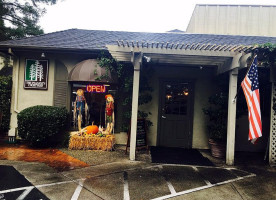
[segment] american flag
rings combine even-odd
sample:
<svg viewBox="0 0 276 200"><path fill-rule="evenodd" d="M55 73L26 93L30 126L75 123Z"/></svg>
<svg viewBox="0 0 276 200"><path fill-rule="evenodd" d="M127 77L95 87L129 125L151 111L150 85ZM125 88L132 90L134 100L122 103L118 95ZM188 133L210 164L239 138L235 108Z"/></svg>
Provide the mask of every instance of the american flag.
<svg viewBox="0 0 276 200"><path fill-rule="evenodd" d="M248 108L249 128L249 140L254 144L258 138L262 136L262 127L261 118L260 103L259 84L258 77L257 60L257 56L255 56L253 61L244 79L241 84L247 103Z"/></svg>

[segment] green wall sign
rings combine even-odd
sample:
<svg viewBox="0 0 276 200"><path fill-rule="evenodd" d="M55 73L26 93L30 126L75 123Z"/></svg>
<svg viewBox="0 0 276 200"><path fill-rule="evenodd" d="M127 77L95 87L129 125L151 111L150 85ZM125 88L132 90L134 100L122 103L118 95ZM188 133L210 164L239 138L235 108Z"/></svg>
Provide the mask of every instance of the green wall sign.
<svg viewBox="0 0 276 200"><path fill-rule="evenodd" d="M26 59L25 71L24 84L24 88L27 89L32 89L47 90L48 88L48 60L42 60Z"/></svg>

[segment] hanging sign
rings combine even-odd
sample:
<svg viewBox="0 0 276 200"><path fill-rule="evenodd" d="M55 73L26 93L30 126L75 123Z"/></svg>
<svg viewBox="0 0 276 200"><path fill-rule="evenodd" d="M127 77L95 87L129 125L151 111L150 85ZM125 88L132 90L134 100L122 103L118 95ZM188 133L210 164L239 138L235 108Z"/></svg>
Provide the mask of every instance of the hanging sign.
<svg viewBox="0 0 276 200"><path fill-rule="evenodd" d="M26 59L25 71L24 84L24 88L26 89L30 89L47 90L48 88L48 68L49 68L48 64L48 60L42 60Z"/></svg>
<svg viewBox="0 0 276 200"><path fill-rule="evenodd" d="M106 91L106 86L104 85L87 85L86 88L87 92L96 93L105 93Z"/></svg>

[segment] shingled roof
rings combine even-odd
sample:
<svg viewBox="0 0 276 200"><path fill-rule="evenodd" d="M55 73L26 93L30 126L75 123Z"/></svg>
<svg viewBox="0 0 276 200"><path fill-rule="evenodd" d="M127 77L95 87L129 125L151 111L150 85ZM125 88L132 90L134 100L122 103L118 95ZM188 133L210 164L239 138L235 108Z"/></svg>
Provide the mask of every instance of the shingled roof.
<svg viewBox="0 0 276 200"><path fill-rule="evenodd" d="M0 48L4 48L11 47L15 48L44 49L52 49L75 50L102 50L106 49L106 45L118 44L118 41L125 41L142 43L146 42L153 43L188 44L196 44L201 45L205 44L216 45L249 45L269 43L276 43L276 37L245 36L225 35L200 34L180 33L156 33L134 32L112 31L91 30L73 29L62 31L31 37L20 39L0 42Z"/></svg>

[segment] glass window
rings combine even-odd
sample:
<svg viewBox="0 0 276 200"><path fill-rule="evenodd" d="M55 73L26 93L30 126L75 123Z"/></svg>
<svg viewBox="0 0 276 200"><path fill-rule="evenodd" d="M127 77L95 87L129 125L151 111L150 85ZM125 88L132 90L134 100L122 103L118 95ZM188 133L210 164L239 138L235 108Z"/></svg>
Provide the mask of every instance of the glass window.
<svg viewBox="0 0 276 200"><path fill-rule="evenodd" d="M186 83L176 83L172 84L166 84L165 87L165 109L164 107L165 114L180 115L187 115L187 108L189 91L188 84Z"/></svg>
<svg viewBox="0 0 276 200"><path fill-rule="evenodd" d="M101 126L105 127L105 112L106 102L105 95L110 94L112 94L114 98L116 90L115 90L114 86L101 84L93 83L88 83L80 84L74 83L72 86L72 100L71 104L72 108L72 127L78 127L75 125L74 114L74 108L77 95L77 90L81 88L84 92L84 94L86 101L88 109L88 110L85 116L85 109L82 113L82 127L84 127L93 123L95 124L93 125ZM116 110L116 100L115 98L114 106L114 110ZM116 119L115 122L116 124Z"/></svg>

